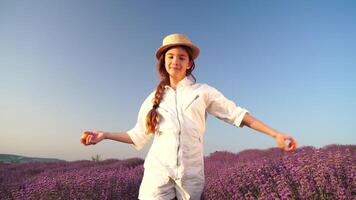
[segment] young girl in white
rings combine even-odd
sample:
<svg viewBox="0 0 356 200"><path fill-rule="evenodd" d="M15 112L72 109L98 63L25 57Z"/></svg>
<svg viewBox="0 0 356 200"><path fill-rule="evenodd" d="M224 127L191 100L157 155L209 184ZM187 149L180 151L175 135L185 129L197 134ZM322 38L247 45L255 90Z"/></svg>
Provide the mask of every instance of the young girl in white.
<svg viewBox="0 0 356 200"><path fill-rule="evenodd" d="M156 56L158 60L157 67L161 80L156 90L151 93L143 103L140 109L137 122L134 128L126 132L114 133L99 131L84 131L83 134L90 135L82 142L86 145L96 144L104 139L109 139L131 144L139 151L154 135L154 139L144 163L144 174L139 193L139 199L149 200L158 199L170 200L174 198L188 200L200 200L204 185L203 138L205 130L207 112L237 127L246 126L275 138L279 147L286 151L294 150L297 145L296 141L291 137L273 129L251 116L246 109L240 107L226 98L216 89L206 84L197 83L192 73L195 67L194 61L198 56L200 51L198 47L192 43L186 35L180 34L172 34L164 37L162 46L157 49Z"/></svg>

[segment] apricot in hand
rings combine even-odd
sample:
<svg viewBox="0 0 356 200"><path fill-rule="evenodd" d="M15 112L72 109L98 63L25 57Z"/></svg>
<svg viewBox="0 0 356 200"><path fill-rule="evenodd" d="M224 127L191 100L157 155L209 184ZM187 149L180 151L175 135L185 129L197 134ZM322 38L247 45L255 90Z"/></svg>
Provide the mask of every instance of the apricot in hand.
<svg viewBox="0 0 356 200"><path fill-rule="evenodd" d="M82 144L86 144L87 137L90 135L86 133L83 133L80 139L80 140Z"/></svg>

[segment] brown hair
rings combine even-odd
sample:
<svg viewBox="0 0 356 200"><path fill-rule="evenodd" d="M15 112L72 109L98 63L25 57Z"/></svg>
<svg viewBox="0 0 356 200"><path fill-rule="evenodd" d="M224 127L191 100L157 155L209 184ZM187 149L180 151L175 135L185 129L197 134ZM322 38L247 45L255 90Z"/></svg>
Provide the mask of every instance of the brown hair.
<svg viewBox="0 0 356 200"><path fill-rule="evenodd" d="M158 108L164 94L165 87L166 85L170 85L170 82L169 75L165 68L165 55L168 50L173 48L180 47L184 49L188 54L189 55L189 59L192 63L192 65L186 72L186 76L192 75L191 76L193 77L194 81L196 80L192 73L195 67L195 64L192 55L192 51L189 47L180 45L176 46L174 46L169 48L162 53L159 58L156 65L158 73L160 78L160 82L157 87L155 95L153 101L153 107L148 113L146 117L146 134L154 134L156 131L157 126L159 122L159 113L157 112L157 108Z"/></svg>

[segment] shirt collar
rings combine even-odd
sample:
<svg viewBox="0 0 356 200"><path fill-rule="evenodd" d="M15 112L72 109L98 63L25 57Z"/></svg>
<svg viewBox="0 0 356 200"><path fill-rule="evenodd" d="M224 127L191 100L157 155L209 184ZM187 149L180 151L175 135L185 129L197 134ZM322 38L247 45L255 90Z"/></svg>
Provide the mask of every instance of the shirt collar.
<svg viewBox="0 0 356 200"><path fill-rule="evenodd" d="M189 86L193 84L194 84L195 81L194 81L193 77L189 75L190 76L187 76L183 79L177 84L177 87L184 87ZM170 87L169 85L166 85L165 88Z"/></svg>

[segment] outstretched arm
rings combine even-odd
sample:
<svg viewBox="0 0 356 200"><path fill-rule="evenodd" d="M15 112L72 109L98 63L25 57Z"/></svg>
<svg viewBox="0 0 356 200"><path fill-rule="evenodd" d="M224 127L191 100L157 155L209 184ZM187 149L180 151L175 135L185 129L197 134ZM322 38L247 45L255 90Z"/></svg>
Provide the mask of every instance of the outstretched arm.
<svg viewBox="0 0 356 200"><path fill-rule="evenodd" d="M89 145L91 144L93 145L105 139L108 139L117 141L130 144L133 144L133 142L130 137L126 132L119 133L115 133L99 131L84 131L83 134L87 134L90 135L86 138L85 145Z"/></svg>
<svg viewBox="0 0 356 200"><path fill-rule="evenodd" d="M297 142L290 136L286 134L279 132L272 128L250 115L251 114L246 113L242 121L242 126L245 125L259 132L263 133L272 137L275 138L279 147L286 151L291 151L297 148ZM285 141L289 141L288 145L286 145Z"/></svg>

